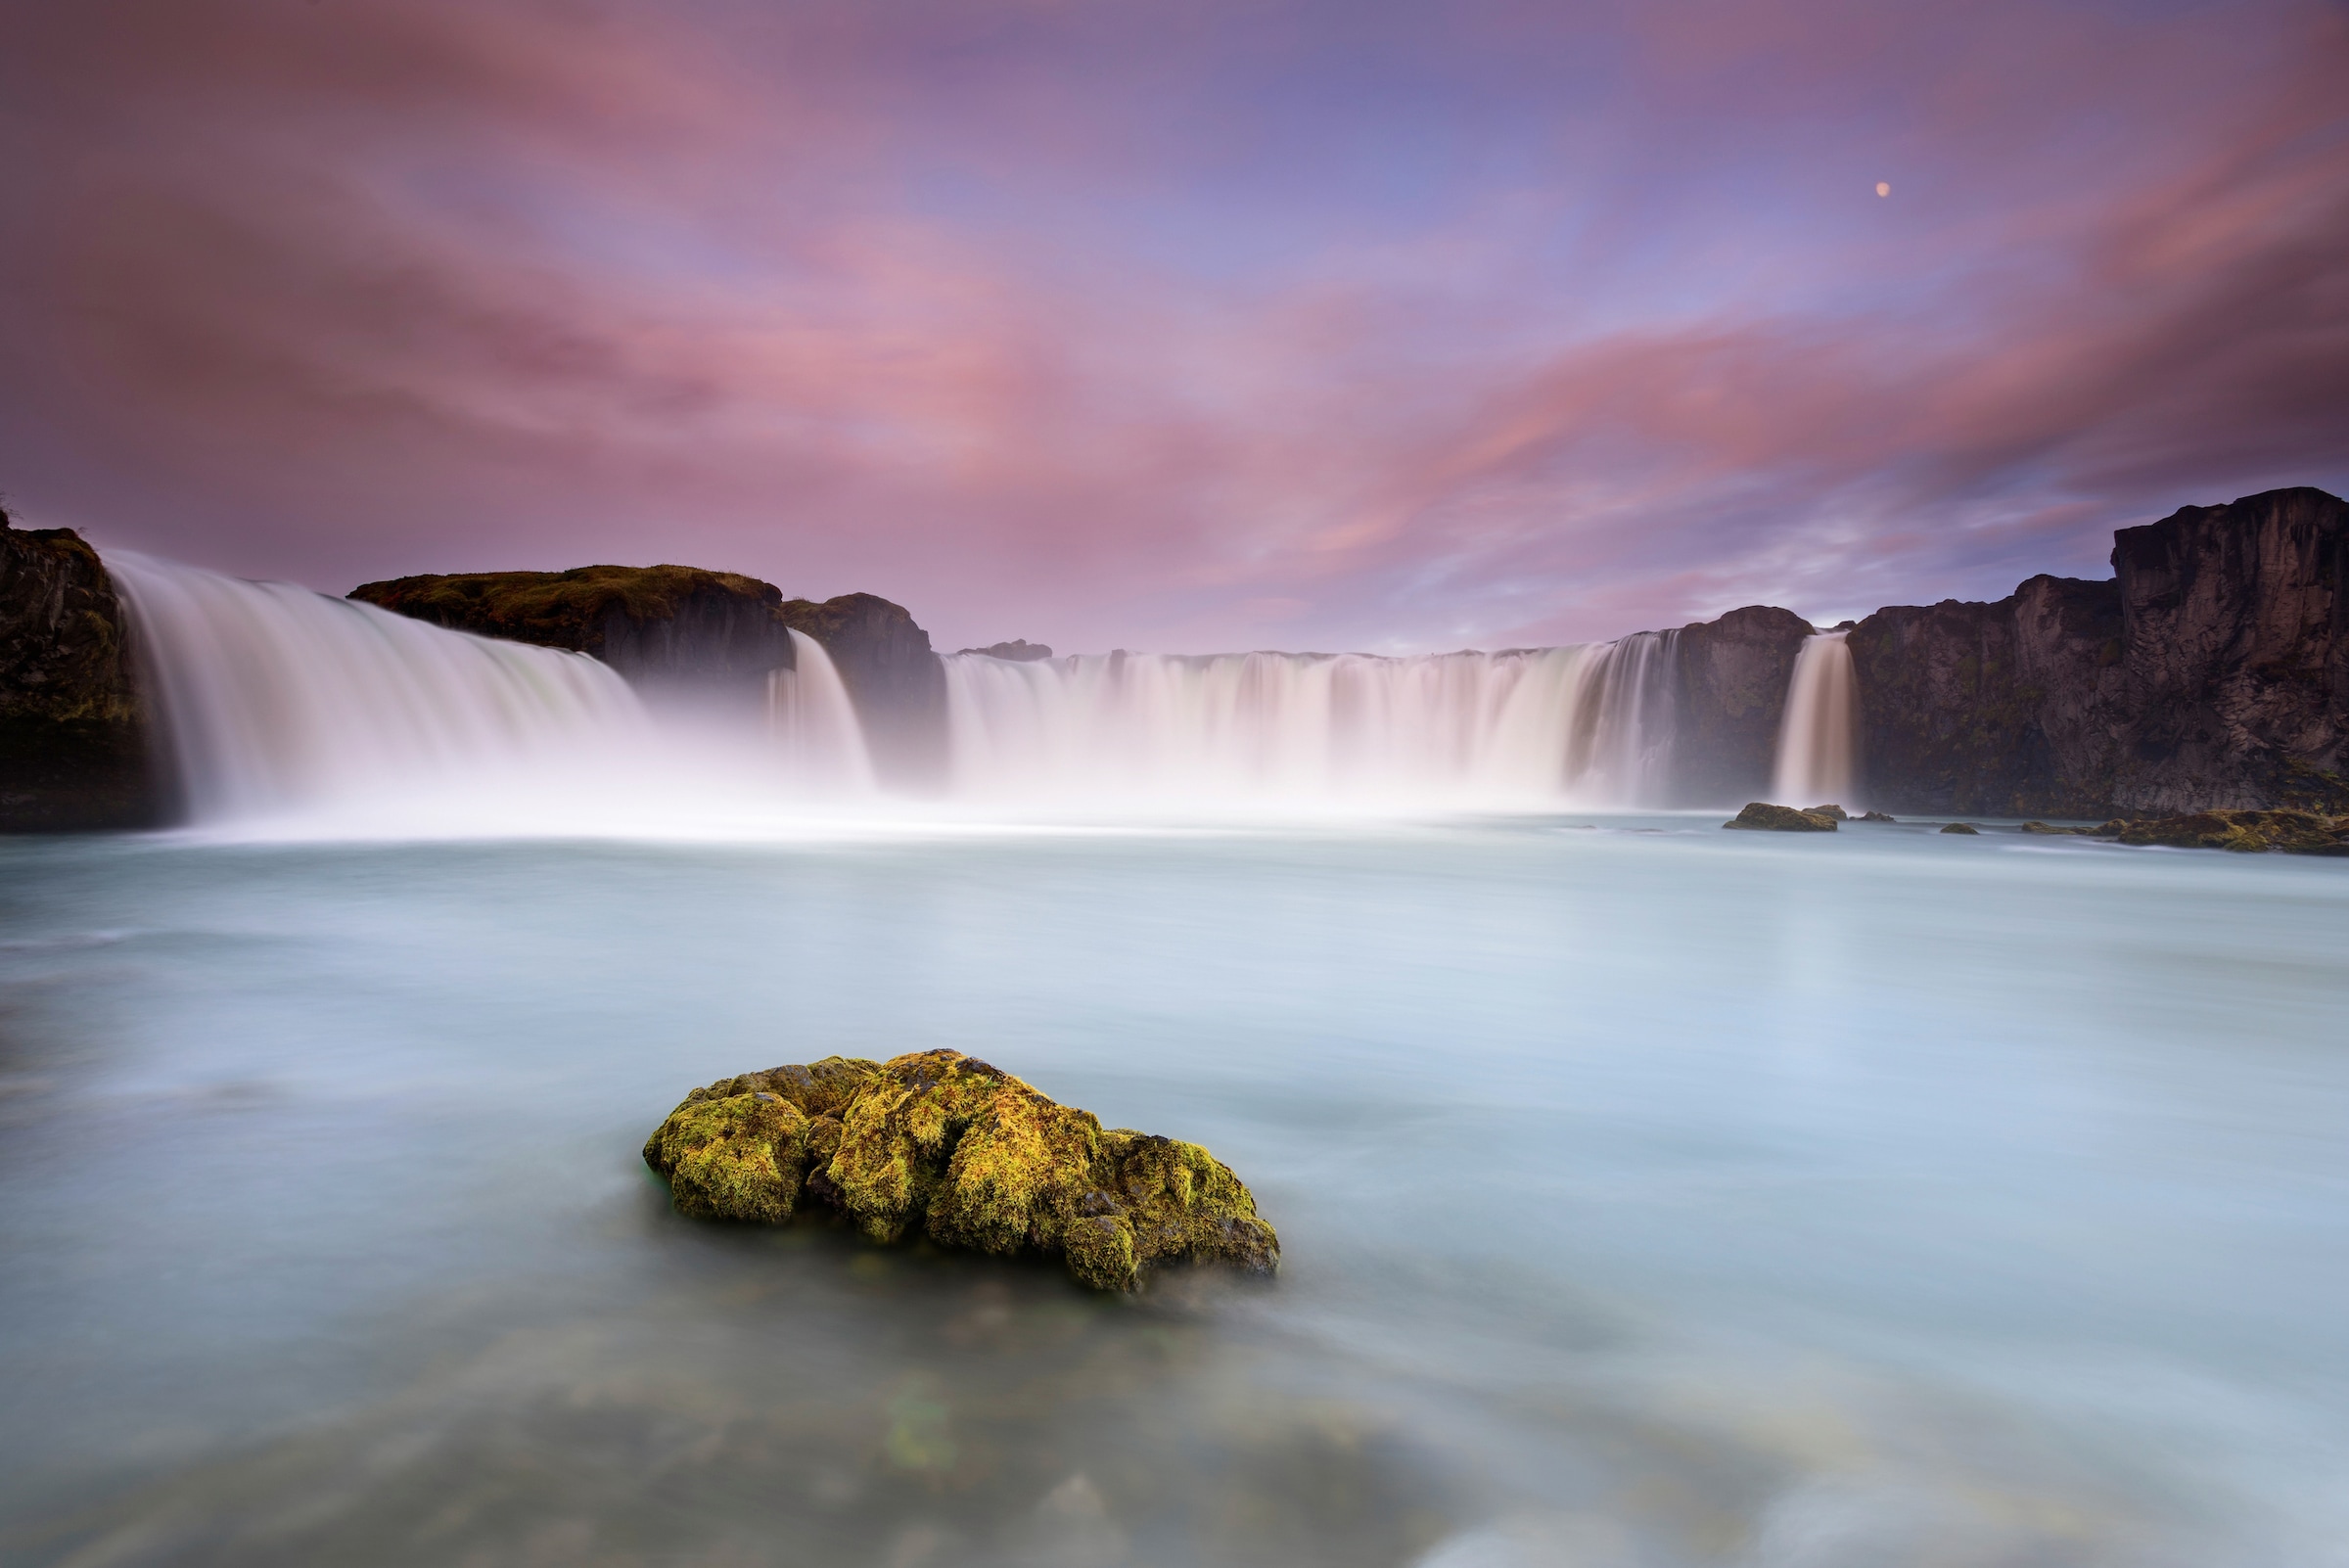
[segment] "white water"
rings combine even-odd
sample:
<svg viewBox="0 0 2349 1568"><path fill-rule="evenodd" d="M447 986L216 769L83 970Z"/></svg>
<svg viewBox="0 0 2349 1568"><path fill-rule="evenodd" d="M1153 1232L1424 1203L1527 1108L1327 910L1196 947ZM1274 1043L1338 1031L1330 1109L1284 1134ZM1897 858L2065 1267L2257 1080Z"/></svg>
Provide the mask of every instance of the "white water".
<svg viewBox="0 0 2349 1568"><path fill-rule="evenodd" d="M853 797L872 795L875 781L868 749L847 688L822 644L795 628L789 632L797 669L770 671L768 695L769 725L777 741L786 776L802 790L814 794Z"/></svg>
<svg viewBox="0 0 2349 1568"><path fill-rule="evenodd" d="M767 732L719 730L705 715L655 715L617 672L585 655L469 635L292 585L241 580L116 550L109 569L130 611L145 678L158 700L166 751L188 819L199 827L290 836L534 834L736 827L873 795L872 767L845 685L820 644L793 632L800 668L769 678Z"/></svg>
<svg viewBox="0 0 2349 1568"><path fill-rule="evenodd" d="M1832 803L1856 807L1859 759L1859 719L1856 676L1845 631L1812 635L1798 650L1777 750L1772 799L1780 804L1803 806Z"/></svg>
<svg viewBox="0 0 2349 1568"><path fill-rule="evenodd" d="M1579 647L1394 658L1264 652L1199 657L1122 653L1017 663L970 653L945 659L955 795L969 801L1174 806L1290 806L1335 804L1426 807L1633 807L1660 802L1668 788L1672 750L1674 632Z"/></svg>
<svg viewBox="0 0 2349 1568"><path fill-rule="evenodd" d="M651 738L643 706L621 676L586 656L453 632L349 600L332 599L295 585L236 579L123 551L109 552L109 572L131 610L147 680L157 696L173 767L191 819L201 824L298 815L368 802L390 803L456 794L511 796L604 772Z"/></svg>

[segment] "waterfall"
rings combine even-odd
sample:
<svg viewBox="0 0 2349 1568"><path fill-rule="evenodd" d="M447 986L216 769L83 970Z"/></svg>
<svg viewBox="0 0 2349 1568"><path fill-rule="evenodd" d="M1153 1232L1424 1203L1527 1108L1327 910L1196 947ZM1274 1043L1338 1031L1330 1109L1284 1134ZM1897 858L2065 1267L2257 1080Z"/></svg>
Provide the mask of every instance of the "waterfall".
<svg viewBox="0 0 2349 1568"><path fill-rule="evenodd" d="M1855 807L1860 748L1857 681L1845 631L1811 635L1798 649L1778 743L1772 796L1778 803L1801 806L1830 803Z"/></svg>
<svg viewBox="0 0 2349 1568"><path fill-rule="evenodd" d="M1580 647L1405 657L1268 653L1188 656L1119 653L1019 663L967 653L945 659L954 793L968 800L1225 806L1341 803L1436 808L1650 805L1663 798L1672 746L1675 632Z"/></svg>
<svg viewBox="0 0 2349 1568"><path fill-rule="evenodd" d="M569 770L607 765L647 728L641 707L619 675L581 655L470 636L291 585L230 578L123 551L112 551L108 569L132 617L144 675L161 711L164 741L188 813L199 823L290 813L441 790L542 786Z"/></svg>
<svg viewBox="0 0 2349 1568"><path fill-rule="evenodd" d="M846 686L822 644L795 628L789 632L797 669L773 670L769 675L768 712L770 729L779 745L785 776L807 793L835 795L867 795L874 789L874 774L866 743Z"/></svg>

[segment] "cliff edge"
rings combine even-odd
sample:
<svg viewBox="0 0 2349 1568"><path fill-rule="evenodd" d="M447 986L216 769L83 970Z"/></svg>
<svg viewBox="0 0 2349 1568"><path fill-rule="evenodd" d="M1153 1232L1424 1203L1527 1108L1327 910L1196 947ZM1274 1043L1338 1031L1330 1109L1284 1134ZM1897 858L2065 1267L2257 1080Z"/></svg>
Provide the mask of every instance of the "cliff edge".
<svg viewBox="0 0 2349 1568"><path fill-rule="evenodd" d="M0 832L117 830L155 825L167 815L131 670L126 617L95 550L70 530L17 530L0 510Z"/></svg>
<svg viewBox="0 0 2349 1568"><path fill-rule="evenodd" d="M854 593L820 602L784 598L779 587L743 575L673 565L639 568L600 565L560 572L518 572L417 576L361 584L347 596L449 628L589 654L649 693L740 705L764 700L768 673L796 667L789 632L799 630L825 648L855 706L880 777L896 785L924 788L942 781L945 764L944 676L924 631L903 608L872 594Z"/></svg>
<svg viewBox="0 0 2349 1568"><path fill-rule="evenodd" d="M1870 800L1896 809L2079 817L2275 807L2349 810L2349 784L2340 777L2349 731L2349 503L2321 489L2298 487L2258 493L2222 506L2187 507L2154 524L2118 530L2111 558L2116 577L2102 582L2036 576L2001 602L1886 607L1859 623L1850 635L1862 710L1863 748Z"/></svg>

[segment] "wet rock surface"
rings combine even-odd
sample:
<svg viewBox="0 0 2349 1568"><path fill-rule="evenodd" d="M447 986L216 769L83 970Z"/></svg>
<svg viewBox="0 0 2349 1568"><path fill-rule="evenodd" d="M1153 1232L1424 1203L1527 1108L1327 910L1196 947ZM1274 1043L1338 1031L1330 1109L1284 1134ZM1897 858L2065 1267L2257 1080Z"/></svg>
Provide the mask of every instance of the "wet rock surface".
<svg viewBox="0 0 2349 1568"><path fill-rule="evenodd" d="M68 831L152 826L167 816L166 800L149 754L147 729L134 682L125 612L96 552L71 530L17 530L0 510L0 831Z"/></svg>
<svg viewBox="0 0 2349 1568"><path fill-rule="evenodd" d="M1748 804L1734 819L1722 825L1727 829L1790 832L1832 832L1837 830L1838 818L1818 811L1757 802Z"/></svg>
<svg viewBox="0 0 2349 1568"><path fill-rule="evenodd" d="M993 1254L1057 1253L1080 1282L1100 1290L1132 1291L1157 1265L1219 1260L1261 1274L1277 1269L1278 1237L1257 1215L1253 1196L1229 1170L1197 1144L1121 1129L1105 1130L1091 1113L1060 1105L1007 1073L952 1050L932 1050L879 1062L837 1057L737 1077L693 1090L644 1145L645 1162L669 1181L676 1210L697 1217L777 1223L791 1217L805 1194L841 1212L873 1240L893 1243L916 1232L942 1245Z"/></svg>
<svg viewBox="0 0 2349 1568"><path fill-rule="evenodd" d="M2278 853L2349 857L2349 816L2290 809L2215 810L2156 818L2112 820L2095 829L2070 830L2127 845L2228 850L2238 853Z"/></svg>
<svg viewBox="0 0 2349 1568"><path fill-rule="evenodd" d="M1979 836L1980 830L1972 824L1961 822L1953 822L1944 825L1939 831L1944 835Z"/></svg>

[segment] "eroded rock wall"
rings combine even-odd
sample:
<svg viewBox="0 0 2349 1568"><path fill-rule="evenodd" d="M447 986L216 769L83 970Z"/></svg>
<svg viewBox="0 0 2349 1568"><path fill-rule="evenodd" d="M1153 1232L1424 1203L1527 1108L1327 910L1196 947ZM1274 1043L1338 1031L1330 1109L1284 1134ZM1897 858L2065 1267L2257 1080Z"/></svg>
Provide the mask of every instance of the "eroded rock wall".
<svg viewBox="0 0 2349 1568"><path fill-rule="evenodd" d="M148 732L133 676L125 615L97 553L71 530L16 530L0 511L0 831L75 831L150 826L165 818L168 805L149 752Z"/></svg>
<svg viewBox="0 0 2349 1568"><path fill-rule="evenodd" d="M1679 630L1675 647L1679 680L1673 772L1675 805L1713 805L1757 799L1767 793L1797 651L1815 628L1791 610L1751 605Z"/></svg>
<svg viewBox="0 0 2349 1568"><path fill-rule="evenodd" d="M2003 601L1886 608L1859 623L1850 637L1862 701L1864 761L1871 803L1896 810L2090 818L2118 812L2349 805L2339 771L2349 734L2349 638L2344 638L2344 558L2349 552L2349 505L2320 489L2267 491L2225 506L2185 508L2158 523L2116 533L2111 581L2035 576Z"/></svg>
<svg viewBox="0 0 2349 1568"><path fill-rule="evenodd" d="M2112 556L2121 594L2128 719L2115 760L2115 805L2131 809L2166 812L2315 805L2349 810L2349 791L2340 778L2349 734L2349 503L2319 489L2298 487L2242 498L2228 506L2184 508L2155 524L2118 531Z"/></svg>
<svg viewBox="0 0 2349 1568"><path fill-rule="evenodd" d="M2116 584L2040 576L2006 598L1990 604L1945 601L1928 607L1886 607L1859 623L1848 636L1862 705L1862 761L1869 804L1897 810L2037 816L2093 816L2108 808L2112 776L2110 719L2118 685L2119 592Z"/></svg>

